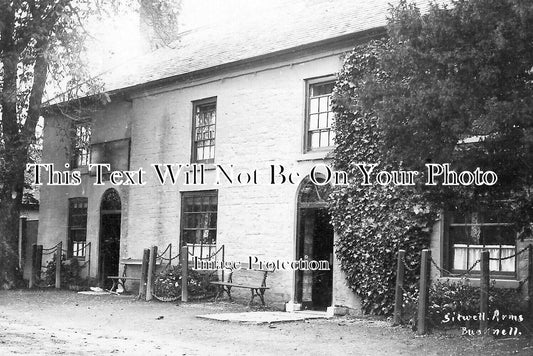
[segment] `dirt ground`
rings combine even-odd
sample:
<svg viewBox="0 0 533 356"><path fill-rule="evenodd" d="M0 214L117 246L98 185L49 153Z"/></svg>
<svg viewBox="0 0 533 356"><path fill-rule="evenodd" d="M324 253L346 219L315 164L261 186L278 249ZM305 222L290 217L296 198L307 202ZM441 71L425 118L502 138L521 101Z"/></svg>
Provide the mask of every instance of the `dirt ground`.
<svg viewBox="0 0 533 356"><path fill-rule="evenodd" d="M116 354L141 355L346 355L533 355L533 340L529 337L499 339L461 336L456 332L440 332L418 338L408 327L391 327L387 321L364 318L342 317L324 320L314 320L260 325L214 321L196 318L196 315L247 310L243 305L224 302L215 303L209 302L181 304L137 301L133 296L99 295L84 295L68 291L41 290L0 291L0 355L112 355Z"/></svg>

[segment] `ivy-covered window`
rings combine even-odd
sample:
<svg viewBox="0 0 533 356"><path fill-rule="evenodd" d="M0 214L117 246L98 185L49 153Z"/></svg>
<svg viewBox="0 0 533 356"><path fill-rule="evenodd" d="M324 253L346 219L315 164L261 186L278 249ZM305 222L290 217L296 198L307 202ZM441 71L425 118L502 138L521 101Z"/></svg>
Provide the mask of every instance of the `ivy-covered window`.
<svg viewBox="0 0 533 356"><path fill-rule="evenodd" d="M68 245L68 253L69 257L85 257L85 250L87 227L87 218L88 198L71 198L69 201L69 206Z"/></svg>
<svg viewBox="0 0 533 356"><path fill-rule="evenodd" d="M216 99L209 99L195 102L193 108L194 112L193 123L193 133L192 162L205 163L213 163L215 155L216 111Z"/></svg>
<svg viewBox="0 0 533 356"><path fill-rule="evenodd" d="M90 147L91 127L89 122L84 122L75 124L73 128L73 140L72 151L71 168L76 168L86 166L90 163Z"/></svg>
<svg viewBox="0 0 533 356"><path fill-rule="evenodd" d="M307 81L307 101L306 138L306 150L310 151L329 147L334 145L334 140L335 134L332 129L332 125L334 120L334 114L331 108L331 101L332 93L335 83L333 78L329 77Z"/></svg>
<svg viewBox="0 0 533 356"><path fill-rule="evenodd" d="M507 222L505 215L498 211L472 212L460 212L456 211L448 214L447 219L447 230L449 249L449 266L454 273L459 273L469 270L481 257L481 252L485 250L489 251L491 259L489 263L489 268L491 272L504 275L514 275L516 270L516 260L513 256L516 251L516 232L513 224ZM480 262L471 270L475 273L480 271Z"/></svg>

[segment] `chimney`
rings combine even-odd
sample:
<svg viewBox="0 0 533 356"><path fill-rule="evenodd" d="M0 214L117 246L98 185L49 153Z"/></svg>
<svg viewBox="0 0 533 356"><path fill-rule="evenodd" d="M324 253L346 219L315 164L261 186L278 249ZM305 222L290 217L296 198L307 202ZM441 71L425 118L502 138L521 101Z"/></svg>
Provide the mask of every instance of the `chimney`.
<svg viewBox="0 0 533 356"><path fill-rule="evenodd" d="M140 30L143 41L143 51L148 52L165 46L169 46L178 36L178 22L177 20L180 9L181 0L140 0Z"/></svg>

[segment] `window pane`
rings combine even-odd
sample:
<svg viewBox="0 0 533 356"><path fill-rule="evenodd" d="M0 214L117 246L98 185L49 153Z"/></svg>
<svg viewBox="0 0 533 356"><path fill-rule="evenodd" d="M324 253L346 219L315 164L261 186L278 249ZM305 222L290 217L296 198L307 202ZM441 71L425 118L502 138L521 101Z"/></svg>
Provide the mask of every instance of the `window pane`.
<svg viewBox="0 0 533 356"><path fill-rule="evenodd" d="M324 96L326 97L322 97L318 100L320 100L319 105L319 111L322 112L327 112L329 109L328 100L329 96Z"/></svg>
<svg viewBox="0 0 533 356"><path fill-rule="evenodd" d="M316 114L312 115L310 115L310 119L309 128L311 130L317 129L319 126L318 121L318 117L320 117Z"/></svg>
<svg viewBox="0 0 533 356"><path fill-rule="evenodd" d="M325 147L329 146L329 130L322 130L320 134L320 145L321 147Z"/></svg>
<svg viewBox="0 0 533 356"><path fill-rule="evenodd" d="M322 128L327 128L328 126L327 117L328 119L328 114L326 113L321 113L319 116L319 127Z"/></svg>
<svg viewBox="0 0 533 356"><path fill-rule="evenodd" d="M317 113L318 111L318 105L319 99L310 99L310 114Z"/></svg>
<svg viewBox="0 0 533 356"><path fill-rule="evenodd" d="M311 147L316 148L320 147L319 145L319 141L320 133L318 132L314 132L312 133L311 134Z"/></svg>
<svg viewBox="0 0 533 356"><path fill-rule="evenodd" d="M332 93L334 85L334 82L328 82L330 83L325 83L313 84L311 87L311 96L318 96Z"/></svg>

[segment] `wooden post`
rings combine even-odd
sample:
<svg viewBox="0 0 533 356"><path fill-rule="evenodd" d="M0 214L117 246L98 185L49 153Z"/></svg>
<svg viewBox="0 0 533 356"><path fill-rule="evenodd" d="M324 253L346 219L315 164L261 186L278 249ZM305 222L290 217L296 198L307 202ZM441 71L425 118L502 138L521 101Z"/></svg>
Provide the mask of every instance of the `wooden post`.
<svg viewBox="0 0 533 356"><path fill-rule="evenodd" d="M527 293L529 297L528 305L529 309L529 314L527 315L533 315L533 245L529 243L528 250L528 257L527 264L528 262L527 275Z"/></svg>
<svg viewBox="0 0 533 356"><path fill-rule="evenodd" d="M37 245L37 250L35 264L36 262L35 269L35 279L36 281L40 281L41 278L42 262L43 246L41 245Z"/></svg>
<svg viewBox="0 0 533 356"><path fill-rule="evenodd" d="M184 245L181 249L181 255L182 279L181 277L182 283L181 289L182 293L182 299L181 297L182 302L187 302L188 300L188 247Z"/></svg>
<svg viewBox="0 0 533 356"><path fill-rule="evenodd" d="M403 293L404 277L404 273L405 265L404 267L405 250L399 249L398 253L396 283L395 299L394 316L393 321L393 325L400 325L402 321L401 319L403 310L402 306L403 302Z"/></svg>
<svg viewBox="0 0 533 356"><path fill-rule="evenodd" d="M142 299L146 298L147 286L147 282L148 268L150 256L150 249L144 249L143 251L143 255L141 269L141 276L139 288L139 294L138 299Z"/></svg>
<svg viewBox="0 0 533 356"><path fill-rule="evenodd" d="M19 222L19 231L18 248L19 264L19 268L24 271L24 251L26 244L26 234L27 218L25 217L20 217Z"/></svg>
<svg viewBox="0 0 533 356"><path fill-rule="evenodd" d="M28 286L30 289L34 287L36 280L36 269L37 263L36 265L37 253L37 244L32 244L32 252L31 259L29 284Z"/></svg>
<svg viewBox="0 0 533 356"><path fill-rule="evenodd" d="M61 286L61 267L62 247L62 242L59 242L56 248L56 255L55 253L56 261L55 282L55 288L60 290Z"/></svg>
<svg viewBox="0 0 533 356"><path fill-rule="evenodd" d="M148 268L147 278L146 297L146 301L150 301L153 297L153 292L155 276L156 265L157 251L157 246L152 246L150 250Z"/></svg>
<svg viewBox="0 0 533 356"><path fill-rule="evenodd" d="M483 334L485 333L488 327L488 308L489 286L489 251L481 251L481 268L480 291L480 329Z"/></svg>
<svg viewBox="0 0 533 356"><path fill-rule="evenodd" d="M423 249L421 256L420 288L419 293L418 313L417 334L422 335L427 333L427 315L429 296L429 276L431 255L431 251L428 249Z"/></svg>

